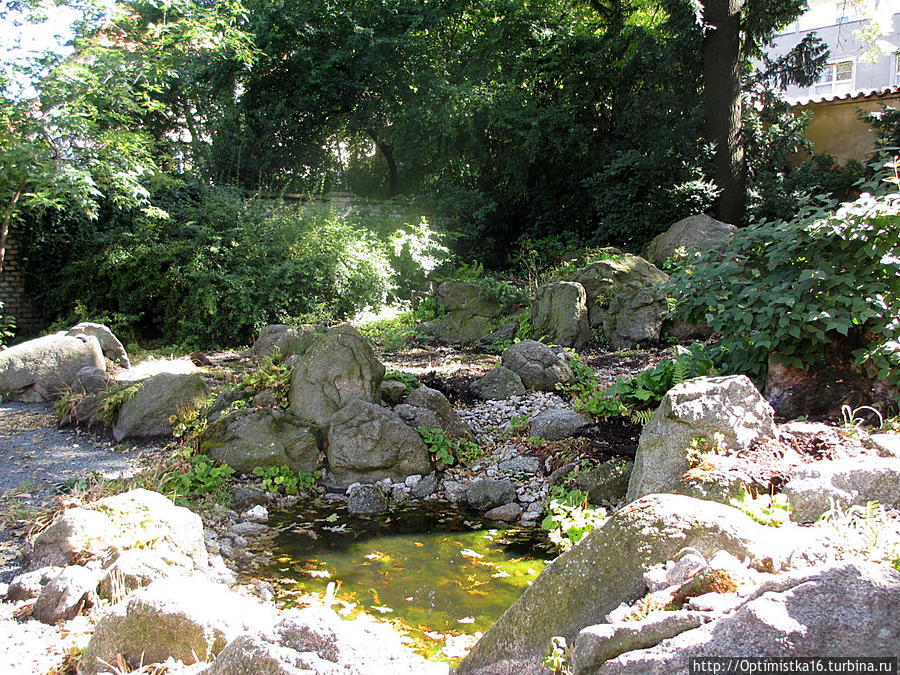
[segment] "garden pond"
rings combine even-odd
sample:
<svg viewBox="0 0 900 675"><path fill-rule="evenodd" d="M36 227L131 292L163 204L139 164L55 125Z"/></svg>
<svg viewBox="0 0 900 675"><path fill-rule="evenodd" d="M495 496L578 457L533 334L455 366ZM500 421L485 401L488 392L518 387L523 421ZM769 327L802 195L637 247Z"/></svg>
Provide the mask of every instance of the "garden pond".
<svg viewBox="0 0 900 675"><path fill-rule="evenodd" d="M270 515L270 534L261 542L272 555L270 562L254 570L253 576L272 583L276 602L285 607L306 605L311 594L333 596L333 608L348 618L363 613L388 621L409 638L410 646L423 655L455 663L475 641L524 591L554 556L543 530L514 527L493 521L485 521L477 511L451 510L446 504L403 508L371 517L348 514L345 505L330 503L315 505L306 504Z"/></svg>

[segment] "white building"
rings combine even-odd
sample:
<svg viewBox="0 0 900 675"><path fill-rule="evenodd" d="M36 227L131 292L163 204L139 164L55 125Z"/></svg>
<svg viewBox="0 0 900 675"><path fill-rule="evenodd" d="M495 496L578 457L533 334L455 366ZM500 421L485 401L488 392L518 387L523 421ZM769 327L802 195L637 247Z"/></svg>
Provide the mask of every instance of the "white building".
<svg viewBox="0 0 900 675"><path fill-rule="evenodd" d="M900 0L808 0L808 9L797 21L789 25L775 38L774 45L769 51L770 58L779 57L787 53L810 33L814 32L831 48L828 63L818 83L810 87L789 86L785 93L789 101L804 102L877 91L900 85ZM867 32L872 33L873 22L886 31L874 40Z"/></svg>

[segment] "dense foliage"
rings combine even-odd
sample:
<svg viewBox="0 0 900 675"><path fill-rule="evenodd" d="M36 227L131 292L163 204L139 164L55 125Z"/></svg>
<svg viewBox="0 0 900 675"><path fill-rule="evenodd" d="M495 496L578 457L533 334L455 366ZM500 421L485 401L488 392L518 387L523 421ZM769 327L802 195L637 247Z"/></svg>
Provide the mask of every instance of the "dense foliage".
<svg viewBox="0 0 900 675"><path fill-rule="evenodd" d="M342 318L391 296L406 297L426 280L422 250L438 246L402 208L405 235L377 216L369 222L337 212L320 214L257 199L345 190L376 199L402 197L383 206L384 216L404 204L436 216L460 256L480 258L489 268L518 265L537 282L536 261L579 246L612 244L635 249L676 220L711 208L722 189L712 181L714 161L723 150L703 140L709 86L703 82L704 41L710 33L702 18L718 1L660 0L312 0L300 4L266 0L118 0L111 9L96 0L78 0L88 11L78 27L70 56L45 55L22 72L34 89L0 86L0 265L6 226L17 228L28 258L29 288L51 319L81 316L195 345L244 343L260 324L312 315ZM786 159L796 149L803 122L757 116L746 105L745 133L752 213L758 217L786 217L815 187L841 193L857 172L833 171L824 158L793 172ZM799 0L744 3L740 18L745 63L775 30L800 12ZM765 76L741 80L755 91L769 80L811 76L822 51L811 42L789 59L767 64ZM50 0L25 0L14 7L41 7Z"/></svg>
<svg viewBox="0 0 900 675"><path fill-rule="evenodd" d="M880 161L885 166L857 200L839 206L829 201L805 208L792 220L759 221L734 234L721 259L691 261L672 277L672 290L678 298L675 315L688 320L706 322L723 336L720 345L727 370L746 373L761 381L770 354L787 365L802 367L823 361L826 347L838 338L858 349L857 357L872 359L881 370L881 376L897 378L900 354L895 350L900 296L900 197L894 163Z"/></svg>
<svg viewBox="0 0 900 675"><path fill-rule="evenodd" d="M119 330L196 346L248 344L262 325L304 320L344 319L369 306L379 306L393 289L409 285L410 277L424 276L423 268L446 252L431 237L426 222L402 224L402 220L341 214L326 205L295 205L247 200L232 190L183 185L155 193L153 202L165 208L165 216L132 209L112 209L98 224L57 218L51 227L42 222L29 233L27 258L46 263L30 266L30 285L41 304L55 308L59 316L73 319L99 316ZM71 258L72 248L80 255Z"/></svg>

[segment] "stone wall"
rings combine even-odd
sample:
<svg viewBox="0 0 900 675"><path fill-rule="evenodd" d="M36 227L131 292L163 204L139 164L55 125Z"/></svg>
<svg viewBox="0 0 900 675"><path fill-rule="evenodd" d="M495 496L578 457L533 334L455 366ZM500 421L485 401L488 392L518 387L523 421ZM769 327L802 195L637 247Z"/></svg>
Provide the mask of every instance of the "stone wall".
<svg viewBox="0 0 900 675"><path fill-rule="evenodd" d="M0 298L4 305L0 313L16 317L16 334L26 333L40 327L42 323L42 317L24 288L24 264L21 258L21 253L13 232L11 230L6 243L6 251L3 269L0 273Z"/></svg>

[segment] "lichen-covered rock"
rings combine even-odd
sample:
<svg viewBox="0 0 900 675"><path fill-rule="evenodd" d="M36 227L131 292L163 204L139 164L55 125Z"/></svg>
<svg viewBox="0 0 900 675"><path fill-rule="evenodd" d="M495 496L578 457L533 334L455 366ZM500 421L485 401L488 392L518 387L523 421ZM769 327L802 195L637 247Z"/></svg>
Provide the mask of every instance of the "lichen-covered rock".
<svg viewBox="0 0 900 675"><path fill-rule="evenodd" d="M877 458L871 457L862 462L857 459L822 461L799 467L791 472L788 483L784 486L784 493L793 508L790 518L796 522L813 522L833 507L846 508L855 505L864 505L872 500L887 508L900 508L900 461L893 458Z"/></svg>
<svg viewBox="0 0 900 675"><path fill-rule="evenodd" d="M467 491L467 501L469 505L479 510L484 511L515 501L516 495L515 483L510 480L480 479L470 484Z"/></svg>
<svg viewBox="0 0 900 675"><path fill-rule="evenodd" d="M271 628L244 633L228 644L209 667L201 672L205 675L295 675L301 673L315 673L319 675L369 675L377 673L390 673L398 675L449 675L448 665L428 661L414 654L401 642L399 634L386 625L364 620L345 621L328 609L315 607L289 611Z"/></svg>
<svg viewBox="0 0 900 675"><path fill-rule="evenodd" d="M483 517L488 520L494 520L504 522L516 522L521 516L523 511L520 505L514 502L512 502L490 509L483 514Z"/></svg>
<svg viewBox="0 0 900 675"><path fill-rule="evenodd" d="M608 660L616 657L623 653L657 645L664 640L700 626L711 618L703 612L681 610L665 612L649 616L642 620L601 624L584 628L575 640L572 659L573 671L575 675L592 675Z"/></svg>
<svg viewBox="0 0 900 675"><path fill-rule="evenodd" d="M611 258L591 263L573 274L569 280L581 284L586 291L589 321L591 328L599 328L603 326L604 312L608 305L617 294L620 287L631 282L636 283L641 287L654 288L668 280L668 276L651 263L641 257L628 254L618 254Z"/></svg>
<svg viewBox="0 0 900 675"><path fill-rule="evenodd" d="M38 597L42 589L60 573L63 568L55 566L47 566L17 575L10 583L5 599L10 602L15 602L33 599Z"/></svg>
<svg viewBox="0 0 900 675"><path fill-rule="evenodd" d="M407 394L407 388L404 383L393 379L385 379L381 384L381 400L391 406L399 404Z"/></svg>
<svg viewBox="0 0 900 675"><path fill-rule="evenodd" d="M382 490L377 485L367 484L357 486L349 491L347 504L349 513L354 514L375 514L385 512L388 508L388 499Z"/></svg>
<svg viewBox="0 0 900 675"><path fill-rule="evenodd" d="M184 568L172 566L151 549L133 548L117 553L114 561L105 567L98 586L98 595L104 599L116 602L129 592L147 586L151 583L160 579L186 573Z"/></svg>
<svg viewBox="0 0 900 675"><path fill-rule="evenodd" d="M206 402L208 390L202 376L195 374L162 373L142 381L135 394L121 406L113 431L114 438L118 441L128 438L142 438L169 435L172 431L171 417L186 410L199 408Z"/></svg>
<svg viewBox="0 0 900 675"><path fill-rule="evenodd" d="M320 334L317 328L311 325L292 326L280 324L272 324L262 328L250 351L251 355L259 358L266 357L275 357L277 361L283 361L290 356L297 354L303 354L318 338Z"/></svg>
<svg viewBox="0 0 900 675"><path fill-rule="evenodd" d="M568 408L544 410L531 420L529 431L530 436L553 441L573 437L580 431L593 425L595 420L591 417Z"/></svg>
<svg viewBox="0 0 900 675"><path fill-rule="evenodd" d="M614 504L625 497L634 462L623 458L613 458L583 473L579 473L574 482L576 487L588 493L589 501L594 504Z"/></svg>
<svg viewBox="0 0 900 675"><path fill-rule="evenodd" d="M660 267L680 249L689 254L713 251L723 251L731 236L738 230L736 226L716 220L704 213L687 217L673 224L669 229L653 238L642 250L642 256Z"/></svg>
<svg viewBox="0 0 900 675"><path fill-rule="evenodd" d="M663 290L658 287L643 286L638 282L626 282L617 287L613 298L603 312L602 325L604 335L612 346L620 349L633 347L646 342L659 340L662 323L668 311L667 299Z"/></svg>
<svg viewBox="0 0 900 675"><path fill-rule="evenodd" d="M888 566L861 562L852 562L794 572L765 583L735 610L697 628L684 632L653 647L626 652L607 662L594 672L604 675L665 675L688 672L687 665L693 657L719 657L751 654L756 657L807 657L813 655L851 655L855 657L887 657L896 659L900 654L900 616L895 610L900 600L900 573Z"/></svg>
<svg viewBox="0 0 900 675"><path fill-rule="evenodd" d="M104 356L120 367L127 369L131 367L129 358L123 345L107 326L97 323L83 322L73 326L66 334L74 337L85 335L97 338Z"/></svg>
<svg viewBox="0 0 900 675"><path fill-rule="evenodd" d="M71 386L71 391L76 394L96 394L104 391L111 385L113 381L103 369L92 366L85 366L79 370Z"/></svg>
<svg viewBox="0 0 900 675"><path fill-rule="evenodd" d="M232 592L225 587L198 577L175 577L154 582L145 588L133 592L101 618L80 662L79 672L88 675L103 672L109 668L102 662L113 663L119 654L135 668L138 663L160 663L172 658L186 662L209 661L233 639L246 630L270 625L274 620L274 613L247 597Z"/></svg>
<svg viewBox="0 0 900 675"><path fill-rule="evenodd" d="M429 453L418 433L403 422L393 411L357 398L342 408L333 415L329 426L327 456L329 467L327 483L332 486L345 488L355 482L373 483L387 477L396 482L415 474L424 475L432 472Z"/></svg>
<svg viewBox="0 0 900 675"><path fill-rule="evenodd" d="M204 432L200 440L201 451L242 473L250 473L257 467L288 467L299 473L316 471L319 463L319 449L317 439L309 425L292 414L273 408L236 410L214 421Z"/></svg>
<svg viewBox="0 0 900 675"><path fill-rule="evenodd" d="M527 389L543 391L556 391L556 385L566 383L572 380L574 376L564 356L542 343L534 340L524 340L506 349L502 355L502 365L518 374Z"/></svg>
<svg viewBox="0 0 900 675"><path fill-rule="evenodd" d="M716 434L721 434L724 447L737 451L746 451L755 443L765 438L777 438L778 433L771 408L747 376L693 378L675 386L666 394L641 435L626 499L630 501L651 493L670 492L680 489L683 474L690 468L687 456L693 438L705 438L712 445Z"/></svg>
<svg viewBox="0 0 900 675"><path fill-rule="evenodd" d="M73 619L85 606L94 604L90 596L94 596L99 578L99 571L78 565L71 565L61 570L59 574L43 587L33 607L32 616L39 621L49 624L54 624L60 621Z"/></svg>
<svg viewBox="0 0 900 675"><path fill-rule="evenodd" d="M0 352L0 394L7 396L12 400L31 403L49 400L58 396L69 389L81 369L89 365L105 371L105 363L100 344L95 337L84 335L77 337L60 334L54 334L21 343Z"/></svg>
<svg viewBox="0 0 900 675"><path fill-rule="evenodd" d="M128 492L98 500L85 506L66 510L35 538L30 568L35 569L49 565L65 566L79 560L104 557L113 549L145 548L153 551L169 564L188 570L205 568L208 561L201 518L186 508L176 506L163 495L143 489L137 489Z"/></svg>
<svg viewBox="0 0 900 675"><path fill-rule="evenodd" d="M290 397L291 411L300 419L313 421L316 425L323 426L328 424L332 415L354 399L375 403L380 402L380 388L386 368L376 358L369 342L353 326L341 325L330 330L309 347L296 365L292 374Z"/></svg>
<svg viewBox="0 0 900 675"><path fill-rule="evenodd" d="M535 300L530 312L530 320L536 335L548 335L554 343L564 346L580 348L586 345L590 338L590 327L588 318L587 297L584 287L580 284L575 282L558 281L537 288Z"/></svg>
<svg viewBox="0 0 900 675"><path fill-rule="evenodd" d="M526 388L520 376L505 366L499 366L490 370L481 377L471 382L468 389L473 395L483 401L508 398L526 394Z"/></svg>
<svg viewBox="0 0 900 675"><path fill-rule="evenodd" d="M459 675L514 675L538 672L552 637L563 636L570 644L584 627L603 622L607 614L624 602L631 604L646 593L643 573L653 566L671 559L684 547L693 547L708 557L723 549L738 557L759 561L770 556L779 562L786 559L792 546L799 543L796 533L787 533L755 523L750 517L728 506L678 495L657 495L646 497L614 513L604 524L548 566L522 595L484 635L457 668Z"/></svg>
<svg viewBox="0 0 900 675"><path fill-rule="evenodd" d="M436 415L439 422L439 428L446 434L456 439L471 438L471 432L468 426L460 418L451 406L449 401L445 395L438 391L425 386L420 386L409 395L406 400L407 404L432 411Z"/></svg>
<svg viewBox="0 0 900 675"><path fill-rule="evenodd" d="M447 281L439 286L436 293L436 300L439 310L443 312L443 316L434 328L435 335L439 340L449 343L473 342L492 331L495 320L502 316L503 308L501 302L483 296L481 287L476 283Z"/></svg>
<svg viewBox="0 0 900 675"><path fill-rule="evenodd" d="M436 413L431 410L424 408L410 405L406 403L401 403L393 407L394 412L409 426L413 429L418 430L419 428L440 429L441 423Z"/></svg>

